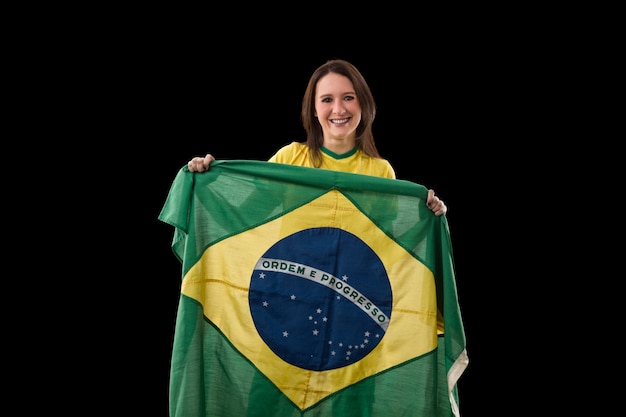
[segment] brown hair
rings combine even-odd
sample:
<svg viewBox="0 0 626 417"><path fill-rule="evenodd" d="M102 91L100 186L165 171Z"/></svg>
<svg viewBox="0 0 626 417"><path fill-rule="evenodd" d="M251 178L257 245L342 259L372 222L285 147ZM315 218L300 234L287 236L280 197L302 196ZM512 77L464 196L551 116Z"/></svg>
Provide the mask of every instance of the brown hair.
<svg viewBox="0 0 626 417"><path fill-rule="evenodd" d="M301 119L307 136L306 143L309 148L313 166L319 167L322 161L321 148L323 144L323 131L315 116L315 92L317 84L321 78L330 73L340 74L348 78L353 84L362 112L361 120L356 130L356 146L364 153L373 157L381 157L375 145L372 126L376 113L376 105L369 86L360 72L353 64L341 59L333 59L328 61L316 69L309 80L302 102Z"/></svg>

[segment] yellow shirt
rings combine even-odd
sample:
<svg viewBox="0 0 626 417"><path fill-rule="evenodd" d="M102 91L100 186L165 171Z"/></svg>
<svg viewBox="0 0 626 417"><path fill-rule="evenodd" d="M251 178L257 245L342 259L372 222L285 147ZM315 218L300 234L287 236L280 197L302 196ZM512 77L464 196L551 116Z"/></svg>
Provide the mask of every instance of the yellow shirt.
<svg viewBox="0 0 626 417"><path fill-rule="evenodd" d="M392 166L386 159L370 157L356 147L352 150L344 154L336 154L327 149L322 146L322 164L319 168L368 175L394 179L396 178L395 172ZM297 142L293 142L278 150L268 161L273 162L309 167L313 167L309 155L309 149L305 143Z"/></svg>

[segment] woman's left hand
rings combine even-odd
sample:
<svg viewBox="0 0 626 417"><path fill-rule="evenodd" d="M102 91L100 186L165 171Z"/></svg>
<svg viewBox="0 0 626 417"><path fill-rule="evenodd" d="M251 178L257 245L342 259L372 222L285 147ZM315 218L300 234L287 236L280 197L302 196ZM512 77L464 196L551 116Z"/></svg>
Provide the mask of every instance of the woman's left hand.
<svg viewBox="0 0 626 417"><path fill-rule="evenodd" d="M434 190L429 189L426 203L428 208L437 216L441 216L447 212L447 207L443 201L436 196Z"/></svg>

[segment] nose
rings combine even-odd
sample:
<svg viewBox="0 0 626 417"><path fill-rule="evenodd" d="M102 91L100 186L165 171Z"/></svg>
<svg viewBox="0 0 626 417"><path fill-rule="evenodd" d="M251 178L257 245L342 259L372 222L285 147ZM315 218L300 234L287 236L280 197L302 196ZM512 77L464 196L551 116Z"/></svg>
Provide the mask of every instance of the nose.
<svg viewBox="0 0 626 417"><path fill-rule="evenodd" d="M333 110L333 112L338 115L342 115L346 113L346 111L341 101L336 101Z"/></svg>

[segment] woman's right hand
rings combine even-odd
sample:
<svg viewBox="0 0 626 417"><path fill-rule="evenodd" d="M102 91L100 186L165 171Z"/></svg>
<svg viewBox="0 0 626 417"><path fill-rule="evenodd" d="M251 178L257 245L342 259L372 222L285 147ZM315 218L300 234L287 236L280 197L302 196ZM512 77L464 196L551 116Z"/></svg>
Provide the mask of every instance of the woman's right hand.
<svg viewBox="0 0 626 417"><path fill-rule="evenodd" d="M204 157L195 157L191 159L188 163L188 167L190 172L203 172L209 170L210 164L216 159L210 154L208 154Z"/></svg>

